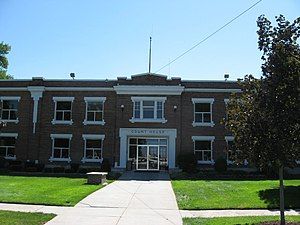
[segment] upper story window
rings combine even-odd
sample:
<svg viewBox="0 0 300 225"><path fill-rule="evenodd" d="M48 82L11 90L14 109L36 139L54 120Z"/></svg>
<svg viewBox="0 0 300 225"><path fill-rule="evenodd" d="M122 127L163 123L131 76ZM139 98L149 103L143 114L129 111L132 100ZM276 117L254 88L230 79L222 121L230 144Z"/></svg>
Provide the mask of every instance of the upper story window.
<svg viewBox="0 0 300 225"><path fill-rule="evenodd" d="M15 147L16 139L18 135L14 133L3 133L1 134L0 135L0 156L4 157L6 159L16 159L15 151Z"/></svg>
<svg viewBox="0 0 300 225"><path fill-rule="evenodd" d="M72 118L72 103L74 99L74 97L53 97L53 102L54 100L55 104L54 118L52 122L54 124L71 124L73 123Z"/></svg>
<svg viewBox="0 0 300 225"><path fill-rule="evenodd" d="M193 136L192 138L194 142L194 153L198 161L198 163L205 164L211 164L214 162L213 159L213 147L214 136Z"/></svg>
<svg viewBox="0 0 300 225"><path fill-rule="evenodd" d="M86 111L84 123L85 125L90 124L96 124L103 125L105 124L104 117L104 103L106 99L105 97L85 97L84 99L86 103Z"/></svg>
<svg viewBox="0 0 300 225"><path fill-rule="evenodd" d="M166 121L164 117L164 104L166 100L166 97L132 97L133 105L133 116L131 120L129 121L134 122L158 122L165 123Z"/></svg>
<svg viewBox="0 0 300 225"><path fill-rule="evenodd" d="M214 123L212 117L212 107L214 100L213 98L192 98L192 101L194 105L194 120L192 125L195 126L214 126Z"/></svg>
<svg viewBox="0 0 300 225"><path fill-rule="evenodd" d="M51 153L50 161L66 161L70 162L71 161L70 156L70 143L72 136L72 134L51 134L52 142L52 155Z"/></svg>
<svg viewBox="0 0 300 225"><path fill-rule="evenodd" d="M20 98L21 97L12 96L8 96L6 97L1 97L1 120L7 122L18 122L18 106Z"/></svg>
<svg viewBox="0 0 300 225"><path fill-rule="evenodd" d="M82 159L82 162L102 162L103 158L102 157L103 141L105 137L105 135L101 135L86 134L82 135L82 136L84 140L84 155Z"/></svg>

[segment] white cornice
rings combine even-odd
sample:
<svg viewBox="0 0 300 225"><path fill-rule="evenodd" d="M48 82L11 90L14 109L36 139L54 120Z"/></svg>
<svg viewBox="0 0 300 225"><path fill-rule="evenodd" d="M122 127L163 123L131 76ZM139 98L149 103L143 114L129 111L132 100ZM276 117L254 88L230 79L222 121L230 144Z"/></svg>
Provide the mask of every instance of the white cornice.
<svg viewBox="0 0 300 225"><path fill-rule="evenodd" d="M114 90L115 90L117 94L130 95L181 95L181 94L184 89L184 87L180 86L162 86L142 85L117 85L119 86L114 86Z"/></svg>
<svg viewBox="0 0 300 225"><path fill-rule="evenodd" d="M114 88L110 87L45 87L45 90L48 91L114 91Z"/></svg>
<svg viewBox="0 0 300 225"><path fill-rule="evenodd" d="M240 89L226 89L210 88L186 88L185 87L184 92L206 92L221 93L219 92L224 93L239 93L243 91Z"/></svg>

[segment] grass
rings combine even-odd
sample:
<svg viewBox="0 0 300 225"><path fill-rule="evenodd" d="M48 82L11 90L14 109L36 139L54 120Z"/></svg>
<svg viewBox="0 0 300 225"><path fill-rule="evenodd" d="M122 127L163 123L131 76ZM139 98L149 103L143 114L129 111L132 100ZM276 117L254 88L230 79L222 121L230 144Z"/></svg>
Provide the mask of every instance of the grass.
<svg viewBox="0 0 300 225"><path fill-rule="evenodd" d="M182 180L176 180L171 182L177 199L177 202L180 209L244 209L275 208L279 208L279 197L278 180L250 181L224 181ZM286 208L300 208L300 180L287 180L284 182L285 186L285 204Z"/></svg>
<svg viewBox="0 0 300 225"><path fill-rule="evenodd" d="M39 204L52 205L69 206L73 206L85 197L95 191L101 188L101 185L86 185L86 179L82 178L66 178L44 177L33 177L11 176L0 176L0 202L13 203Z"/></svg>
<svg viewBox="0 0 300 225"><path fill-rule="evenodd" d="M280 217L276 216L269 216L261 217L263 216L258 216L256 217L229 217L209 218L183 218L183 224L186 225L238 225L247 225L258 224L259 222L272 221L278 221ZM286 220L290 222L295 221L300 222L300 216L286 216Z"/></svg>
<svg viewBox="0 0 300 225"><path fill-rule="evenodd" d="M15 212L11 211L0 211L0 224L3 225L40 225L44 224L48 221L55 217L56 216L52 214L34 213Z"/></svg>

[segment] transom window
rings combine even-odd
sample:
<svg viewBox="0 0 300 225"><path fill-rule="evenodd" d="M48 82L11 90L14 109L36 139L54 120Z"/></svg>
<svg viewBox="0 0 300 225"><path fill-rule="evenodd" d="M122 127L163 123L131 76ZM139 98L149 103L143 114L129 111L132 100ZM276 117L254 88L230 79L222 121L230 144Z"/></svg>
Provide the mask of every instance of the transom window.
<svg viewBox="0 0 300 225"><path fill-rule="evenodd" d="M15 136L9 137L10 136L5 137L1 136L3 137L0 137L0 156L1 156L7 159L12 159L16 158L15 153L15 148L16 138Z"/></svg>
<svg viewBox="0 0 300 225"><path fill-rule="evenodd" d="M214 99L201 98L197 99L193 98L192 100L194 104L194 117L193 126L213 126L214 124L212 118L212 106Z"/></svg>
<svg viewBox="0 0 300 225"><path fill-rule="evenodd" d="M86 114L84 124L100 124L104 125L104 121L103 117L104 111L104 101L107 99L104 97L87 97L85 98L86 106Z"/></svg>
<svg viewBox="0 0 300 225"><path fill-rule="evenodd" d="M84 144L84 155L82 161L85 162L102 162L102 158L103 142L105 136L103 135L92 135L85 134L84 136L83 134Z"/></svg>
<svg viewBox="0 0 300 225"><path fill-rule="evenodd" d="M166 122L164 118L164 103L166 99L165 97L132 97L133 105L133 117L130 122Z"/></svg>
<svg viewBox="0 0 300 225"><path fill-rule="evenodd" d="M213 154L212 145L214 138L215 137L205 136L193 136L194 144L194 153L198 161L198 163L202 163L207 164L213 163Z"/></svg>
<svg viewBox="0 0 300 225"><path fill-rule="evenodd" d="M1 120L8 121L17 121L18 119L17 115L18 111L18 107L19 99L21 98L17 97L1 97Z"/></svg>
<svg viewBox="0 0 300 225"><path fill-rule="evenodd" d="M70 143L72 136L71 134L53 134L51 135L52 141L52 154L50 160L51 161L70 161Z"/></svg>
<svg viewBox="0 0 300 225"><path fill-rule="evenodd" d="M74 99L73 97L54 97L53 99L55 102L55 109L54 120L51 122L54 124L72 124L72 103Z"/></svg>

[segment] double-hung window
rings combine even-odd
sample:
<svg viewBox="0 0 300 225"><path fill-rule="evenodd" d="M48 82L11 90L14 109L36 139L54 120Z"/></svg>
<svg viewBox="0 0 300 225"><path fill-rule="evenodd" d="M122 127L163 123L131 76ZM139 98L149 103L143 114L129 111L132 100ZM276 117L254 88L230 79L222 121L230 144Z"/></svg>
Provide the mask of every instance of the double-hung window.
<svg viewBox="0 0 300 225"><path fill-rule="evenodd" d="M104 117L104 103L106 99L105 97L85 97L84 99L86 103L86 111L84 123L85 125L90 124L94 124L103 125L105 124Z"/></svg>
<svg viewBox="0 0 300 225"><path fill-rule="evenodd" d="M53 101L55 102L55 107L54 118L52 122L54 124L69 124L71 125L73 123L72 118L72 103L74 99L74 97L53 97Z"/></svg>
<svg viewBox="0 0 300 225"><path fill-rule="evenodd" d="M72 134L51 134L52 144L52 153L50 159L50 161L65 161L69 162L71 161L70 154L70 144L72 136Z"/></svg>
<svg viewBox="0 0 300 225"><path fill-rule="evenodd" d="M213 159L213 146L214 136L193 136L192 138L194 142L194 153L197 159L198 163L203 164L211 164L214 162Z"/></svg>
<svg viewBox="0 0 300 225"><path fill-rule="evenodd" d="M234 137L232 136L225 136L225 138L227 145L227 163L230 164L245 164L245 160L240 159L239 153L240 155L240 150L236 149L236 147L234 141Z"/></svg>
<svg viewBox="0 0 300 225"><path fill-rule="evenodd" d="M13 122L17 123L18 121L18 106L20 98L21 97L11 96L3 97L5 96L1 97L0 96L1 104L1 120L7 122Z"/></svg>
<svg viewBox="0 0 300 225"><path fill-rule="evenodd" d="M1 133L0 136L0 156L5 158L6 159L16 159L15 151L15 147L16 139L18 135L14 133Z"/></svg>
<svg viewBox="0 0 300 225"><path fill-rule="evenodd" d="M102 159L103 141L106 135L83 134L82 136L84 140L84 154L82 160L82 162L102 162L103 158Z"/></svg>
<svg viewBox="0 0 300 225"><path fill-rule="evenodd" d="M214 126L214 124L212 116L212 108L214 100L213 98L192 98L192 101L194 105L194 120L192 125L195 126Z"/></svg>
<svg viewBox="0 0 300 225"><path fill-rule="evenodd" d="M135 122L158 122L165 123L166 121L164 117L164 104L166 100L166 97L132 97L133 107L133 116L131 120L130 121L134 123Z"/></svg>

